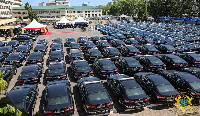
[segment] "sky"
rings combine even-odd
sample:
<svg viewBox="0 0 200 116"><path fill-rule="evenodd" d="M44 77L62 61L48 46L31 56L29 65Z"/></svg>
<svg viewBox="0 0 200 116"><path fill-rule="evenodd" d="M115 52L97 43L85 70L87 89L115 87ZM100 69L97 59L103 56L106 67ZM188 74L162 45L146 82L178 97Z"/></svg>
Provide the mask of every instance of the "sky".
<svg viewBox="0 0 200 116"><path fill-rule="evenodd" d="M113 1L111 0L69 0L70 4L70 6L81 6L83 2L84 3L85 3L89 2L89 6L92 6L105 5L109 2ZM23 0L23 2L24 6L26 2L30 2L28 3L33 6L38 6L38 3L44 2L48 2L48 0Z"/></svg>

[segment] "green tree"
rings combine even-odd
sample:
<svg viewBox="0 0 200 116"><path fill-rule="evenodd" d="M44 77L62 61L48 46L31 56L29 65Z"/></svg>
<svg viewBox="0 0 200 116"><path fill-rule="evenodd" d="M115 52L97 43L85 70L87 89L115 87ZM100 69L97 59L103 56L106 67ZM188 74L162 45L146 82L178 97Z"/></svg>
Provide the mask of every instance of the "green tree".
<svg viewBox="0 0 200 116"><path fill-rule="evenodd" d="M29 5L28 1L25 5L25 8L28 12L28 16L31 21L34 19L39 22L40 22L40 20L36 13L33 11L31 5Z"/></svg>

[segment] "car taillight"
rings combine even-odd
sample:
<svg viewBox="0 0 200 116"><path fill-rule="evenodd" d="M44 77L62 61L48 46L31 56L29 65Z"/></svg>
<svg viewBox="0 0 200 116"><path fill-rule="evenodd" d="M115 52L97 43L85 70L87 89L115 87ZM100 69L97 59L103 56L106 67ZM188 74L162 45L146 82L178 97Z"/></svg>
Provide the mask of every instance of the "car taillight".
<svg viewBox="0 0 200 116"><path fill-rule="evenodd" d="M103 58L103 56L100 56L100 58Z"/></svg>
<svg viewBox="0 0 200 116"><path fill-rule="evenodd" d="M87 108L94 109L92 108L96 108L96 106L90 106L86 104L85 104Z"/></svg>
<svg viewBox="0 0 200 116"><path fill-rule="evenodd" d="M118 72L118 69L116 69L113 71Z"/></svg>
<svg viewBox="0 0 200 116"><path fill-rule="evenodd" d="M157 98L160 99L166 99L168 97L158 96L157 94Z"/></svg>
<svg viewBox="0 0 200 116"><path fill-rule="evenodd" d="M38 59L40 60L36 60L38 61L42 61L42 59Z"/></svg>
<svg viewBox="0 0 200 116"><path fill-rule="evenodd" d="M16 80L19 82L23 82L23 80Z"/></svg>
<svg viewBox="0 0 200 116"><path fill-rule="evenodd" d="M74 59L72 56L70 59Z"/></svg>
<svg viewBox="0 0 200 116"><path fill-rule="evenodd" d="M140 69L143 69L143 67L140 67Z"/></svg>
<svg viewBox="0 0 200 116"><path fill-rule="evenodd" d="M73 109L73 103L72 106L66 109L65 110L65 111L69 111Z"/></svg>
<svg viewBox="0 0 200 116"><path fill-rule="evenodd" d="M155 68L158 66L149 66Z"/></svg>
<svg viewBox="0 0 200 116"><path fill-rule="evenodd" d="M147 98L143 100L146 101L147 101L151 98L147 97Z"/></svg>
<svg viewBox="0 0 200 116"><path fill-rule="evenodd" d="M37 50L34 50L34 52L37 52Z"/></svg>
<svg viewBox="0 0 200 116"><path fill-rule="evenodd" d="M113 101L107 104L106 105L106 106L110 106L113 105Z"/></svg>
<svg viewBox="0 0 200 116"><path fill-rule="evenodd" d="M127 103L135 103L135 101L130 101L125 99L123 100Z"/></svg>
<svg viewBox="0 0 200 116"><path fill-rule="evenodd" d="M185 63L185 65L188 65L188 63Z"/></svg>
<svg viewBox="0 0 200 116"><path fill-rule="evenodd" d="M101 71L102 73L106 73L108 71Z"/></svg>
<svg viewBox="0 0 200 116"><path fill-rule="evenodd" d="M13 61L16 62L21 62L19 61Z"/></svg>
<svg viewBox="0 0 200 116"><path fill-rule="evenodd" d="M141 54L141 52L138 53Z"/></svg>
<svg viewBox="0 0 200 116"><path fill-rule="evenodd" d="M196 95L200 96L200 93L192 92L191 93L192 95Z"/></svg>
<svg viewBox="0 0 200 116"><path fill-rule="evenodd" d="M52 77L45 77L48 78L54 78Z"/></svg>
<svg viewBox="0 0 200 116"><path fill-rule="evenodd" d="M77 48L80 50L82 48Z"/></svg>
<svg viewBox="0 0 200 116"><path fill-rule="evenodd" d="M180 66L180 64L172 64L175 66Z"/></svg>
<svg viewBox="0 0 200 116"><path fill-rule="evenodd" d="M174 51L167 51L168 53L172 53Z"/></svg>
<svg viewBox="0 0 200 116"><path fill-rule="evenodd" d="M26 62L32 62L30 60Z"/></svg>
<svg viewBox="0 0 200 116"><path fill-rule="evenodd" d="M45 50L40 50L41 52L45 52Z"/></svg>
<svg viewBox="0 0 200 116"><path fill-rule="evenodd" d="M119 54L119 56L122 56L122 54Z"/></svg>
<svg viewBox="0 0 200 116"><path fill-rule="evenodd" d="M59 77L66 77L66 75L62 75Z"/></svg>
<svg viewBox="0 0 200 116"><path fill-rule="evenodd" d="M114 57L116 55L109 55L110 57Z"/></svg>
<svg viewBox="0 0 200 116"><path fill-rule="evenodd" d="M133 53L128 53L131 54L135 54Z"/></svg>
<svg viewBox="0 0 200 116"><path fill-rule="evenodd" d="M160 51L155 51L158 53L160 53Z"/></svg>
<svg viewBox="0 0 200 116"><path fill-rule="evenodd" d="M23 51L23 53L27 53L29 51Z"/></svg>
<svg viewBox="0 0 200 116"><path fill-rule="evenodd" d="M59 60L63 60L63 58L58 58Z"/></svg>
<svg viewBox="0 0 200 116"><path fill-rule="evenodd" d="M90 72L89 73L89 74L93 74L93 71L92 71Z"/></svg>
<svg viewBox="0 0 200 116"><path fill-rule="evenodd" d="M147 52L150 53L154 53L152 52Z"/></svg>
<svg viewBox="0 0 200 116"><path fill-rule="evenodd" d="M54 59L49 59L49 61L54 61Z"/></svg>
<svg viewBox="0 0 200 116"><path fill-rule="evenodd" d="M43 111L47 114L52 114L54 112L52 111Z"/></svg>
<svg viewBox="0 0 200 116"><path fill-rule="evenodd" d="M89 57L92 58L96 58L94 57Z"/></svg>
<svg viewBox="0 0 200 116"><path fill-rule="evenodd" d="M196 64L200 64L200 62L195 62Z"/></svg>
<svg viewBox="0 0 200 116"><path fill-rule="evenodd" d="M74 73L77 75L82 75L82 73Z"/></svg>
<svg viewBox="0 0 200 116"><path fill-rule="evenodd" d="M83 59L85 57L79 57Z"/></svg>
<svg viewBox="0 0 200 116"><path fill-rule="evenodd" d="M39 78L36 77L36 78L31 79L31 81L35 81Z"/></svg>
<svg viewBox="0 0 200 116"><path fill-rule="evenodd" d="M161 66L166 67L165 63L164 65Z"/></svg>
<svg viewBox="0 0 200 116"><path fill-rule="evenodd" d="M176 98L182 95L179 95L181 94L177 95L176 94Z"/></svg>
<svg viewBox="0 0 200 116"><path fill-rule="evenodd" d="M132 70L134 68L127 68L128 70Z"/></svg>

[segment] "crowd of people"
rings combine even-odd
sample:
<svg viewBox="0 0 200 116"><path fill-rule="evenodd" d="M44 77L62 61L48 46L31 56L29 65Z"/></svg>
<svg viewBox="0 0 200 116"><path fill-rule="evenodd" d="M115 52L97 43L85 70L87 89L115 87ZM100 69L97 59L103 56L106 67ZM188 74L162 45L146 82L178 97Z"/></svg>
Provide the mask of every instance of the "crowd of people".
<svg viewBox="0 0 200 116"><path fill-rule="evenodd" d="M77 28L88 27L88 23L78 23L72 24L74 23L66 24L57 24L57 26L55 22L53 25L55 26L53 27L58 29L69 28Z"/></svg>
<svg viewBox="0 0 200 116"><path fill-rule="evenodd" d="M5 39L5 40L10 37L13 37L17 35L21 34L21 28L17 28L11 29L13 28L9 29L0 29L0 37L4 37Z"/></svg>

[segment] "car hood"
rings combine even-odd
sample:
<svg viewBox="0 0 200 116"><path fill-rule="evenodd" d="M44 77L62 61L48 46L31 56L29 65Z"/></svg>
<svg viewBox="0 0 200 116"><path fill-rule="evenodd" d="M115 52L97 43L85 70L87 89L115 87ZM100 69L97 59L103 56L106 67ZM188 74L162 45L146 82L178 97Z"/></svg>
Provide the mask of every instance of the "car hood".
<svg viewBox="0 0 200 116"><path fill-rule="evenodd" d="M170 91L168 92L160 92L160 95L163 96L171 96L181 94L176 91Z"/></svg>
<svg viewBox="0 0 200 116"><path fill-rule="evenodd" d="M147 97L147 95L146 94L142 94L140 95L128 96L126 97L129 98L131 100L135 100L148 98Z"/></svg>

